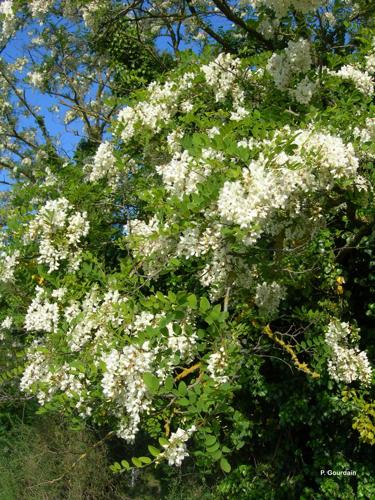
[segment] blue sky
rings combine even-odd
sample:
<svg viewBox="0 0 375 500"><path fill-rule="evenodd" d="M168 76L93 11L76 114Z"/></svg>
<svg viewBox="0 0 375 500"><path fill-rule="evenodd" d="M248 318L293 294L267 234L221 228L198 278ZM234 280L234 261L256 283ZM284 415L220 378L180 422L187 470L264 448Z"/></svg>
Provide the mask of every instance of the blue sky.
<svg viewBox="0 0 375 500"><path fill-rule="evenodd" d="M59 139L61 143L61 149L66 152L67 156L71 156L81 138L82 128L77 119L69 128L64 125L62 116L60 117L55 113L50 112L48 109L52 104L57 104L57 99L44 94L37 90L26 86L26 93L30 103L41 108L45 121L48 130L51 135ZM29 25L27 29L20 32L15 37L8 45L2 56L5 60L11 62L20 57L28 56L26 49L29 39L28 31L38 25L31 26ZM162 51L173 51L167 37L161 35L157 41L157 47ZM223 27L228 28L231 24L220 17L216 16L212 21L216 29ZM193 50L199 50L199 45L195 43L190 44L182 44L180 48L193 48ZM1 171L0 175L0 179L9 180L5 171ZM0 184L0 190L8 190L8 186ZM79 135L73 133L73 129L77 130ZM28 121L25 119L25 127Z"/></svg>

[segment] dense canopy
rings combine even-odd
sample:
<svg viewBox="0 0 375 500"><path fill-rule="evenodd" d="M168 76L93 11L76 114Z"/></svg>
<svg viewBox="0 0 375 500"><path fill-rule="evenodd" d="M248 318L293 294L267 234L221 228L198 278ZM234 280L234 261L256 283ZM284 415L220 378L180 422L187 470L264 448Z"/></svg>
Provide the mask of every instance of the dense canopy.
<svg viewBox="0 0 375 500"><path fill-rule="evenodd" d="M39 413L60 414L75 427L93 429L108 442L114 472L125 475L137 469L170 472L169 465L195 473L210 485L212 498L374 498L372 447L375 443L374 345L374 107L375 39L370 1L206 1L194 0L132 1L4 1L0 3L1 74L0 163L2 169L0 281L1 386L4 402L24 400L33 413L35 400Z"/></svg>

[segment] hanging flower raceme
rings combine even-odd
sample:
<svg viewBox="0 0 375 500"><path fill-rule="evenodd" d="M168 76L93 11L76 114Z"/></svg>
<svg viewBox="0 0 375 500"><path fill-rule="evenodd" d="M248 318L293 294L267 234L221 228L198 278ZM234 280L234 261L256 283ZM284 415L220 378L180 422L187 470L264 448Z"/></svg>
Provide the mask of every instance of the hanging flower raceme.
<svg viewBox="0 0 375 500"><path fill-rule="evenodd" d="M349 345L358 338L358 333L354 336L355 330L347 323L335 319L330 322L325 337L327 345L331 348L331 357L328 362L328 371L331 377L338 382L342 382L349 384L357 380L365 384L370 384L372 377L372 369L367 357L367 355L364 351L360 351L358 347Z"/></svg>
<svg viewBox="0 0 375 500"><path fill-rule="evenodd" d="M80 265L82 249L80 246L82 239L89 233L89 223L86 212L76 212L67 199L63 198L48 201L40 210L37 216L30 222L26 236L26 242L37 241L39 250L38 262L49 266L48 273L58 270L62 262L67 261L70 269L75 270Z"/></svg>

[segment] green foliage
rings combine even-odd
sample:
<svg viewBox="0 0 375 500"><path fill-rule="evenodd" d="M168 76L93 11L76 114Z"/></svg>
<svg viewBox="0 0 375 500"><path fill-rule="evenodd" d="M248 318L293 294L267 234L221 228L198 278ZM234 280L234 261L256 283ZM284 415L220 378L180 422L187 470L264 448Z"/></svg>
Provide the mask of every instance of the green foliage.
<svg viewBox="0 0 375 500"><path fill-rule="evenodd" d="M100 27L93 37L92 42L93 48L100 53L105 55L109 58L110 66L113 70L115 74L114 81L115 88L114 93L117 96L128 96L130 92L136 89L141 88L158 78L164 73L171 69L174 64L173 58L168 53L161 53L155 48L155 44L151 37L145 40L143 35L139 33L138 29L130 25L126 17L119 14L112 13L111 15L116 17L116 22L114 23L110 20L103 20Z"/></svg>
<svg viewBox="0 0 375 500"><path fill-rule="evenodd" d="M100 7L91 28L78 25L81 38L101 60L89 70L113 72L111 95L103 105L104 125L95 113L82 114L91 133L78 144L72 159L63 161L49 143L36 149L45 153L28 171L14 169L18 181L1 206L3 233L0 274L0 379L5 401L0 414L0 499L33 498L135 498L268 499L373 498L374 492L372 447L375 442L373 374L366 363L374 358L374 187L372 129L373 104L356 80L336 73L342 66L361 71L362 79L370 85L363 69L372 50L367 11L359 15L365 25L349 20L353 12L342 2L334 2L335 29L317 14L286 13L278 33L266 39L257 29L270 11L262 5L259 19L234 17L237 28L221 33L223 43L239 53L240 59L218 53L218 46L208 43L201 54L186 49L173 57L157 51L153 34L132 24L119 7ZM308 39L312 57L305 72L299 67L284 86L270 72L270 61L284 56L280 71L288 68L288 42L301 43L300 37ZM26 404L26 422L20 415L20 379L23 393L38 399L40 420L28 417L36 409ZM64 24L53 33L63 53L71 47L69 29ZM314 83L310 99L295 98L303 77ZM60 61L60 53L42 55L49 76ZM54 211L52 202L59 200L65 200L70 208ZM335 344L329 338L330 328L342 335ZM53 93L53 78L42 87ZM109 123L112 133L102 142ZM79 67L71 61L70 74ZM78 97L74 94L74 106L80 108Z"/></svg>

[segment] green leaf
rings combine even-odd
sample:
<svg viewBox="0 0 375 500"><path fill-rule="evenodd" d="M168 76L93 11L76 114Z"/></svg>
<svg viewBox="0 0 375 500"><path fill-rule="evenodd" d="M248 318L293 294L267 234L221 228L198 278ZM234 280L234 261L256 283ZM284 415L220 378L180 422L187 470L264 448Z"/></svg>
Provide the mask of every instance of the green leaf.
<svg viewBox="0 0 375 500"><path fill-rule="evenodd" d="M143 465L139 458L135 457L132 457L131 460L134 465L139 468L143 466Z"/></svg>
<svg viewBox="0 0 375 500"><path fill-rule="evenodd" d="M220 459L222 456L222 452L220 449L218 450L217 451L210 454L212 459L216 461Z"/></svg>
<svg viewBox="0 0 375 500"><path fill-rule="evenodd" d="M150 457L149 457L141 456L143 457L139 457L139 461L142 462L142 463L147 465L151 463L152 461Z"/></svg>
<svg viewBox="0 0 375 500"><path fill-rule="evenodd" d="M164 447L165 446L169 444L169 441L166 439L162 437L160 437L158 441L159 441L160 445Z"/></svg>
<svg viewBox="0 0 375 500"><path fill-rule="evenodd" d="M177 404L181 406L185 406L185 407L190 405L190 401L186 398L181 398L176 401Z"/></svg>
<svg viewBox="0 0 375 500"><path fill-rule="evenodd" d="M187 387L185 382L183 381L181 381L178 386L178 392L181 396L185 396L187 393Z"/></svg>
<svg viewBox="0 0 375 500"><path fill-rule="evenodd" d="M219 450L220 446L221 445L217 442L215 443L211 446L207 447L208 454L209 453L214 453Z"/></svg>
<svg viewBox="0 0 375 500"><path fill-rule="evenodd" d="M223 471L227 473L229 473L231 470L231 466L228 461L224 458L221 458L220 462L220 466Z"/></svg>
<svg viewBox="0 0 375 500"><path fill-rule="evenodd" d="M117 473L115 472L120 472L121 470L121 465L117 462L116 462L110 466L110 468L113 472Z"/></svg>
<svg viewBox="0 0 375 500"><path fill-rule="evenodd" d="M174 383L173 377L169 376L168 376L165 381L164 385L164 389L166 392L170 392L172 390Z"/></svg>
<svg viewBox="0 0 375 500"><path fill-rule="evenodd" d="M193 309L196 309L197 307L197 297L193 294L192 294L188 296L187 301L188 305Z"/></svg>
<svg viewBox="0 0 375 500"><path fill-rule="evenodd" d="M130 467L130 465L128 461L126 460L122 460L121 463L122 468L127 469L127 471Z"/></svg>
<svg viewBox="0 0 375 500"><path fill-rule="evenodd" d="M150 453L152 456L156 457L162 452L153 446L148 444L148 449Z"/></svg>
<svg viewBox="0 0 375 500"><path fill-rule="evenodd" d="M205 297L201 297L200 302L200 312L205 313L211 307L209 302L207 298Z"/></svg>
<svg viewBox="0 0 375 500"><path fill-rule="evenodd" d="M151 393L155 393L158 391L159 385L159 380L156 376L151 373L147 372L146 371L143 375L143 380L147 388Z"/></svg>
<svg viewBox="0 0 375 500"><path fill-rule="evenodd" d="M212 435L208 435L205 440L205 445L207 446L211 446L216 443L216 437Z"/></svg>

